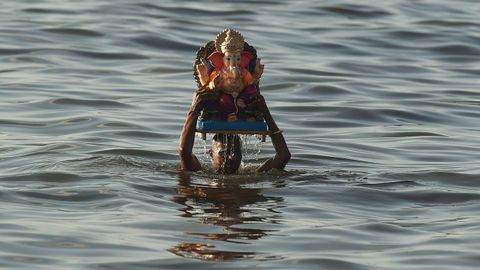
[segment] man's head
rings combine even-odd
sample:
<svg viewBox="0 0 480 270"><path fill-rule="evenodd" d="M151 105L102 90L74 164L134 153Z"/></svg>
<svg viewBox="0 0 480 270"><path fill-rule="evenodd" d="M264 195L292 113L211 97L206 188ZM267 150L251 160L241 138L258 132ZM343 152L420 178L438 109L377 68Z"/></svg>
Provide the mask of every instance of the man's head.
<svg viewBox="0 0 480 270"><path fill-rule="evenodd" d="M218 134L213 137L212 143L212 147L209 151L212 161L212 165L215 170L220 173L230 174L235 173L238 169L241 163L242 158L241 145L241 141L239 135L228 135Z"/></svg>

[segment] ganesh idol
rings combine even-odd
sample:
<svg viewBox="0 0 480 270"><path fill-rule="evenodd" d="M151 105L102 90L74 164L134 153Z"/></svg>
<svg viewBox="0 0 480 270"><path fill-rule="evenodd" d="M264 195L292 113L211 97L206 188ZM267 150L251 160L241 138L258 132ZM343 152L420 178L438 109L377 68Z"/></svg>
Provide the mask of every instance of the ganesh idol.
<svg viewBox="0 0 480 270"><path fill-rule="evenodd" d="M246 118L243 120L255 120L255 116L251 114L247 113L250 104L253 99L258 93L258 86L264 67L256 57L256 51L245 42L243 36L238 32L232 29L227 29L218 34L214 42L214 46L215 50L205 58L200 58L199 63L194 66L198 74L198 80L201 87L210 91L220 93L216 104L211 105L217 107L219 112L219 118L231 122L236 121L240 118ZM244 46L249 46L250 50L246 50ZM252 53L252 49L255 54Z"/></svg>

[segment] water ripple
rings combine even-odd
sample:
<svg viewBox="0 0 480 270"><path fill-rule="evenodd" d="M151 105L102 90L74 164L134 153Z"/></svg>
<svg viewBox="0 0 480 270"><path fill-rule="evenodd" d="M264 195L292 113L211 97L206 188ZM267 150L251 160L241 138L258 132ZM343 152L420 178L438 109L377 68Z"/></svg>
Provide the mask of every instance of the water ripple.
<svg viewBox="0 0 480 270"><path fill-rule="evenodd" d="M343 4L344 5L339 5L323 7L320 7L321 10L327 11L331 13L336 14L352 17L361 17L370 19L373 18L387 16L392 15L390 12L383 10L370 6L365 5Z"/></svg>
<svg viewBox="0 0 480 270"><path fill-rule="evenodd" d="M58 98L50 101L50 103L55 104L69 106L73 105L78 106L99 107L129 107L129 105L127 104L116 101L106 100L85 100L81 99L63 98Z"/></svg>
<svg viewBox="0 0 480 270"><path fill-rule="evenodd" d="M480 201L479 184L479 95L478 86L480 43L477 2L462 0L361 2L272 1L159 1L60 1L44 0L40 1L4 1L0 10L0 77L0 202L2 206L0 268L19 269L45 268L94 269L237 269L244 268L271 269L477 269L480 220L477 216ZM226 27L235 27L256 50L266 67L259 85L275 121L282 130L293 157L284 171L254 173L258 165L276 154L269 138L256 155L246 157L238 175L215 175L206 154L211 142L197 138L194 151L207 169L196 173L179 171L178 140L196 85L192 77L192 66L197 49Z"/></svg>
<svg viewBox="0 0 480 270"><path fill-rule="evenodd" d="M466 56L470 56L475 57L479 55L480 53L480 49L471 45L461 44L453 44L449 45L437 46L428 49L434 52L445 55Z"/></svg>
<svg viewBox="0 0 480 270"><path fill-rule="evenodd" d="M24 181L39 182L66 183L81 181L83 178L78 175L69 173L59 172L45 172L41 173L35 173L24 175L19 175L5 176L0 178L0 182L22 182Z"/></svg>
<svg viewBox="0 0 480 270"><path fill-rule="evenodd" d="M86 29L74 28L47 28L41 30L43 31L58 34L67 35L71 35L85 37L100 37L104 36L104 34L96 31Z"/></svg>
<svg viewBox="0 0 480 270"><path fill-rule="evenodd" d="M73 15L79 13L74 11L64 9L46 8L26 8L21 10L23 12L29 13L48 14L58 14Z"/></svg>
<svg viewBox="0 0 480 270"><path fill-rule="evenodd" d="M196 51L198 48L198 46L193 45L182 42L177 41L167 38L163 38L159 36L147 35L148 36L144 36L133 38L132 41L139 44L151 47L158 49L176 50L187 51Z"/></svg>
<svg viewBox="0 0 480 270"><path fill-rule="evenodd" d="M51 201L80 202L84 202L104 200L115 198L116 195L111 193L107 191L97 190L87 190L85 189L81 191L73 190L62 190L46 192L22 191L17 191L17 194L21 196L32 200L39 201L48 200L46 201Z"/></svg>

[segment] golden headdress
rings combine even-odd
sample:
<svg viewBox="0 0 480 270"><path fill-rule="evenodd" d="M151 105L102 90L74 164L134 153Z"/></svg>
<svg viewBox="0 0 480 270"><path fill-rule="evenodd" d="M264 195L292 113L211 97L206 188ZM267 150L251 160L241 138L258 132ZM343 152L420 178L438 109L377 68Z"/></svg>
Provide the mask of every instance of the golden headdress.
<svg viewBox="0 0 480 270"><path fill-rule="evenodd" d="M228 51L229 52L242 52L244 49L244 38L239 32L232 29L225 29L225 30L218 34L218 35L215 41L215 47L217 51L224 53Z"/></svg>

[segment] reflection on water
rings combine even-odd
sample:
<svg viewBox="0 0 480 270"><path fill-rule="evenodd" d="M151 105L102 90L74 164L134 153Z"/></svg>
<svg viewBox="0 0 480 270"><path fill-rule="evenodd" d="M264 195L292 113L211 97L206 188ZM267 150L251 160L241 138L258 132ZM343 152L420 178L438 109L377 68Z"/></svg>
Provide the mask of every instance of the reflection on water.
<svg viewBox="0 0 480 270"><path fill-rule="evenodd" d="M245 258L252 257L256 254L252 252L242 252L222 251L214 249L215 246L210 246L206 244L184 243L180 243L170 250L175 254L184 257L188 257L212 261L219 261Z"/></svg>
<svg viewBox="0 0 480 270"><path fill-rule="evenodd" d="M177 178L177 195L171 200L183 206L177 210L183 212L179 215L188 219L195 218L199 224L207 225L206 231L184 231L186 235L195 237L199 242L195 243L187 242L180 243L169 250L180 256L216 261L258 257L258 253L241 250L241 244L247 244L252 240L258 240L276 231L274 225L281 222L281 213L277 210L283 200L283 197L265 196L262 192L262 188L250 187L259 181L248 177L231 179L227 177L218 179L207 179L196 181L192 181L192 174L180 173ZM219 249L213 244L208 244L213 241L234 244L237 251ZM262 228L251 228L260 223Z"/></svg>

